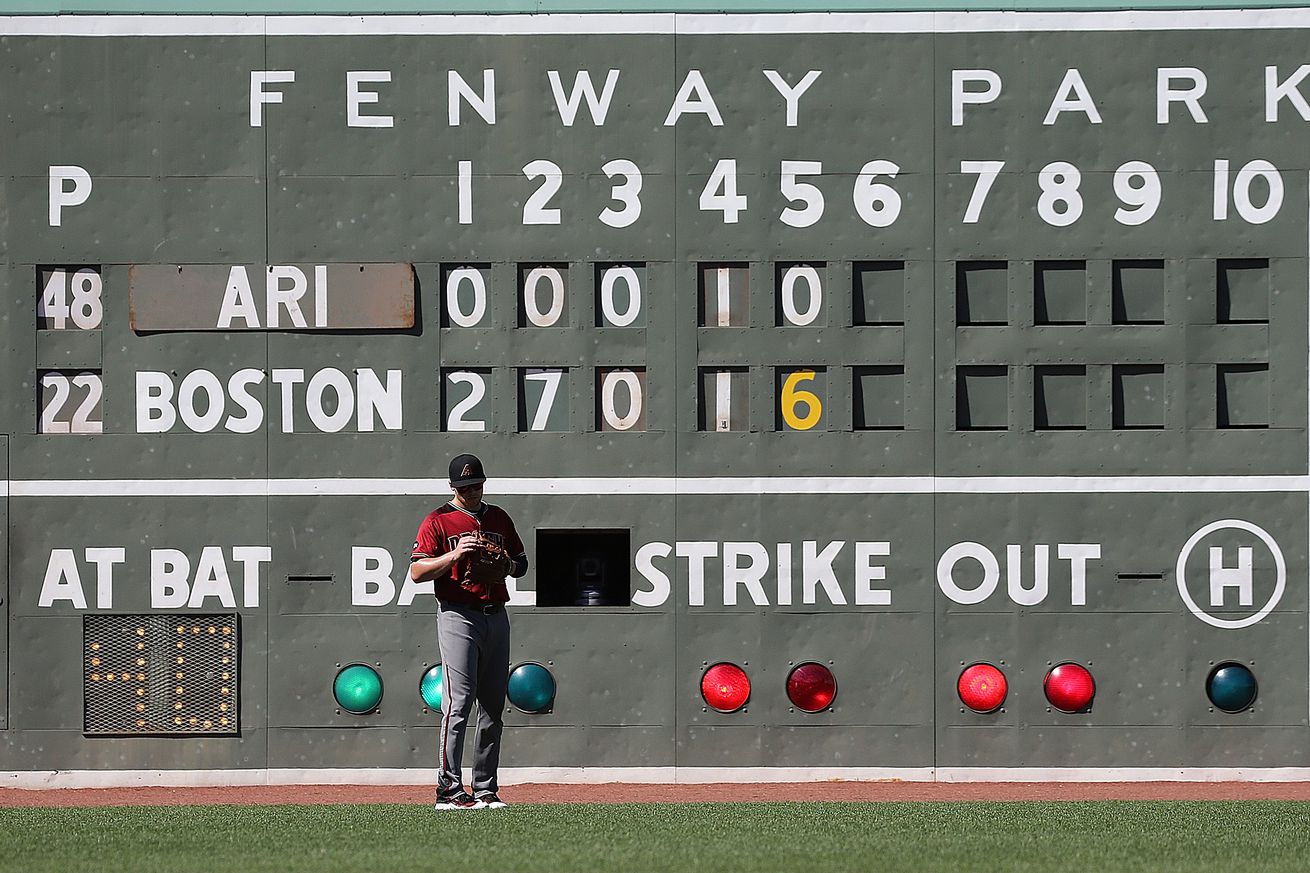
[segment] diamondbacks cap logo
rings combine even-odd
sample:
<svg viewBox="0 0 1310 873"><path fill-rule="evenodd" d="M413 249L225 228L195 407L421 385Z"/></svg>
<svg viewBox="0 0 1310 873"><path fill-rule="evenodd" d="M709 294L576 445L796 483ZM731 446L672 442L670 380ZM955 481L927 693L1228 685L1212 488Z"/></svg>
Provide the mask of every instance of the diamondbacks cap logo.
<svg viewBox="0 0 1310 873"><path fill-rule="evenodd" d="M461 473L461 477L468 477L473 475L473 468L471 464L465 464Z"/></svg>

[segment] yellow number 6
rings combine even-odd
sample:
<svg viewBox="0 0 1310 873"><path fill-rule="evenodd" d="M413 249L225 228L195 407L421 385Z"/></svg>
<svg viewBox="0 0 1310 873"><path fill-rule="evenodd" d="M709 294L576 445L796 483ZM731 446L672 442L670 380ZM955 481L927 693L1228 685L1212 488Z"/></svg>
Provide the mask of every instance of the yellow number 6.
<svg viewBox="0 0 1310 873"><path fill-rule="evenodd" d="M803 431L813 428L819 421L822 416L822 404L819 397L811 391L797 389L798 383L814 380L817 373L812 370L799 370L793 372L786 377L782 390L780 405L784 421L791 429ZM808 411L803 418L796 415L796 406L803 403Z"/></svg>

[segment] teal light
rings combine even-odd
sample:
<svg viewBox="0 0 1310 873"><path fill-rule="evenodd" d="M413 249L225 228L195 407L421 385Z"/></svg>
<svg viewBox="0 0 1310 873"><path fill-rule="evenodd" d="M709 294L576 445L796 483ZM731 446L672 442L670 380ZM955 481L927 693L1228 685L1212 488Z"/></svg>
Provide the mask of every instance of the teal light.
<svg viewBox="0 0 1310 873"><path fill-rule="evenodd" d="M553 702L556 690L556 684L552 673L542 665L532 662L526 662L515 667L511 672L508 683L508 697L513 705L526 712L543 712L550 708Z"/></svg>
<svg viewBox="0 0 1310 873"><path fill-rule="evenodd" d="M440 710L442 705L442 664L437 664L428 669L422 676L420 684L420 695L428 708L435 711Z"/></svg>
<svg viewBox="0 0 1310 873"><path fill-rule="evenodd" d="M372 667L357 663L345 667L338 672L333 684L333 694L339 706L343 709L354 714L366 714L376 710L382 697L383 685L380 675Z"/></svg>
<svg viewBox="0 0 1310 873"><path fill-rule="evenodd" d="M1257 682L1252 672L1245 666L1236 662L1226 662L1218 665L1210 672L1206 687L1207 695L1215 707L1227 713L1237 713L1246 710L1254 703L1257 693Z"/></svg>

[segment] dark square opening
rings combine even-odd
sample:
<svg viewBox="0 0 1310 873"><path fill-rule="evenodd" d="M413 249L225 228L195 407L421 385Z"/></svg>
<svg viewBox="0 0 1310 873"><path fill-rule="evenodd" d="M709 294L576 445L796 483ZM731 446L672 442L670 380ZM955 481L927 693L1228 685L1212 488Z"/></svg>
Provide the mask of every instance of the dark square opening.
<svg viewBox="0 0 1310 873"><path fill-rule="evenodd" d="M1165 265L1163 260L1117 260L1112 262L1112 324L1164 324Z"/></svg>
<svg viewBox="0 0 1310 873"><path fill-rule="evenodd" d="M1116 429L1162 429L1165 423L1164 404L1165 369L1163 365L1144 364L1140 365L1114 365L1112 371L1112 426Z"/></svg>
<svg viewBox="0 0 1310 873"><path fill-rule="evenodd" d="M1217 261L1217 323L1267 323L1269 319L1270 279L1268 259L1225 259Z"/></svg>
<svg viewBox="0 0 1310 873"><path fill-rule="evenodd" d="M1086 367L1081 365L1043 365L1034 367L1034 427L1038 430L1086 430L1087 412L1087 384Z"/></svg>
<svg viewBox="0 0 1310 873"><path fill-rule="evenodd" d="M541 607L604 606L628 606L631 602L631 574L630 547L631 533L629 529L584 529L550 530L536 529L537 568L535 573L537 605Z"/></svg>
<svg viewBox="0 0 1310 873"><path fill-rule="evenodd" d="M1087 319L1086 265L1084 261L1042 261L1036 263L1034 269L1034 321L1038 325L1085 324Z"/></svg>
<svg viewBox="0 0 1310 873"><path fill-rule="evenodd" d="M957 367L956 380L956 425L958 430L1006 430L1009 426L1009 402L1008 369L1005 365L973 365Z"/></svg>
<svg viewBox="0 0 1310 873"><path fill-rule="evenodd" d="M957 323L961 325L1004 325L1008 323L1008 261L978 261L974 262L956 262L956 291Z"/></svg>
<svg viewBox="0 0 1310 873"><path fill-rule="evenodd" d="M853 266L853 325L900 325L904 323L905 271L904 261L874 261L870 262L856 262Z"/></svg>
<svg viewBox="0 0 1310 873"><path fill-rule="evenodd" d="M1269 428L1270 388L1268 363L1252 364L1216 364L1216 399L1217 427L1234 429Z"/></svg>
<svg viewBox="0 0 1310 873"><path fill-rule="evenodd" d="M905 426L905 390L904 367L899 365L881 366L858 366L852 368L853 380L853 429L858 430L903 430Z"/></svg>

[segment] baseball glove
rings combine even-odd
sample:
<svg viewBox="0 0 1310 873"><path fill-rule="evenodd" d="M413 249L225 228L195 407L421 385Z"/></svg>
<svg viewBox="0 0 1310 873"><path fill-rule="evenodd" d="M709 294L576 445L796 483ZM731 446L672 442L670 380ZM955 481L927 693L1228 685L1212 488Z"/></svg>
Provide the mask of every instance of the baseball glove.
<svg viewBox="0 0 1310 873"><path fill-rule="evenodd" d="M474 539L474 547L463 560L461 570L461 585L468 590L478 592L493 591L504 586L504 581L512 567L512 560L509 554L489 537L479 531L471 535Z"/></svg>

